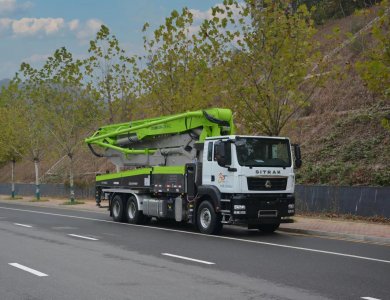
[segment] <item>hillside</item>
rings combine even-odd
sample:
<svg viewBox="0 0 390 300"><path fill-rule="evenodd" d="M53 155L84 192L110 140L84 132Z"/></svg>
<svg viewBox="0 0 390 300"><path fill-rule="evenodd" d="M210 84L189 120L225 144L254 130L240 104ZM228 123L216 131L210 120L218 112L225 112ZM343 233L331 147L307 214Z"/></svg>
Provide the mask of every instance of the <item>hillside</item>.
<svg viewBox="0 0 390 300"><path fill-rule="evenodd" d="M311 184L358 185L373 185L390 186L390 132L383 128L380 123L382 119L390 115L390 100L381 100L370 92L353 67L358 60L362 59L365 50L372 41L369 36L361 36L345 47L331 59L332 64L340 66L341 71L338 76L329 78L322 88L316 90L310 107L306 108L306 115L296 120L294 126L286 129L284 133L302 145L302 152L304 156L304 164L297 176L298 183ZM347 38L347 32L356 33L375 17L377 10L373 8L370 13L362 16L353 15L339 20L333 20L322 26L318 33L318 37L327 53ZM325 38L335 27L341 30L336 40L329 40Z"/></svg>
<svg viewBox="0 0 390 300"><path fill-rule="evenodd" d="M357 39L330 58L329 64L341 67L338 75L329 78L315 92L310 106L305 108L289 127L285 128L282 134L291 137L292 141L302 144L303 168L298 172L297 179L299 183L312 184L359 185L381 185L390 186L390 133L380 125L380 120L390 114L390 101L380 101L369 91L356 72L353 67L356 61L362 58L365 50L371 41L369 37L365 36ZM338 20L332 20L320 26L316 37L321 44L323 53L329 53L347 38L347 32L356 33L377 15L375 7L370 14L359 16L354 15ZM103 159L96 159L83 144L76 157L76 183L82 185L92 183L95 173L115 169L110 163ZM40 174L50 173L42 177L43 182L66 182L67 170L67 157L59 161L61 157L55 154L49 154L42 162L40 168ZM18 163L16 169L16 181L21 182L34 182L34 167L31 161L24 160ZM0 182L10 182L10 165L6 165L1 168L0 177ZM334 32L334 28L339 28L337 37L332 39L326 37Z"/></svg>

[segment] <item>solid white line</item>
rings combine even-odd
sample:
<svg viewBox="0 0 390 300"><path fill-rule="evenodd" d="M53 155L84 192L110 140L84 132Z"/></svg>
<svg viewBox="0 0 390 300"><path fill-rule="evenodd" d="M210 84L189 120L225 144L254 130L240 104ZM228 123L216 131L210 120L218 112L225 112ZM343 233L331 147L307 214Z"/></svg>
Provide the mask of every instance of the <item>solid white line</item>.
<svg viewBox="0 0 390 300"><path fill-rule="evenodd" d="M43 277L50 276L46 274L36 270L30 268L17 263L10 263L8 264L14 267L18 268L25 271L40 277Z"/></svg>
<svg viewBox="0 0 390 300"><path fill-rule="evenodd" d="M33 228L32 227L31 225L22 224L18 223L14 223L14 225L25 227L29 228Z"/></svg>
<svg viewBox="0 0 390 300"><path fill-rule="evenodd" d="M67 234L70 236L76 237L89 240L97 241L98 239L85 236L78 235L74 234Z"/></svg>
<svg viewBox="0 0 390 300"><path fill-rule="evenodd" d="M370 297L361 297L361 299L370 300L379 300L381 299Z"/></svg>
<svg viewBox="0 0 390 300"><path fill-rule="evenodd" d="M264 245L286 248L317 253L327 254L346 257L379 262L386 263L390 263L390 261L388 260L379 259L347 254L341 253L314 249L301 247L297 247L288 245L272 243L250 240L230 237L210 235L206 235L199 233L193 232L189 232L165 228L149 226L132 224L128 223L122 223L106 220L68 215L29 210L5 207L0 207L0 209L28 212L33 213L63 217L77 219L95 221L99 222L110 223L118 225L147 228L155 230L174 232L192 235L196 235L201 236L205 238L212 238L230 240L249 243Z"/></svg>
<svg viewBox="0 0 390 300"><path fill-rule="evenodd" d="M167 256L168 256L181 259L191 261L205 264L209 265L213 265L216 263L200 260L191 258L177 255L166 253L161 253L162 255Z"/></svg>

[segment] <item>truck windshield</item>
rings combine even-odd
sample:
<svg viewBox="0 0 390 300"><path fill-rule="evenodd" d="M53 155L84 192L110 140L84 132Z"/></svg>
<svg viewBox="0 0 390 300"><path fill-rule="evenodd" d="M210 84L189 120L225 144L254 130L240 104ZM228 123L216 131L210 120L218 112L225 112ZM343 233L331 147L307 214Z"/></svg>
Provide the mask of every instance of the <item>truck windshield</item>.
<svg viewBox="0 0 390 300"><path fill-rule="evenodd" d="M284 140L261 138L243 138L237 137L235 142L237 153L238 162L241 166L258 167L262 166L271 167L291 167L291 159L289 142L288 140Z"/></svg>

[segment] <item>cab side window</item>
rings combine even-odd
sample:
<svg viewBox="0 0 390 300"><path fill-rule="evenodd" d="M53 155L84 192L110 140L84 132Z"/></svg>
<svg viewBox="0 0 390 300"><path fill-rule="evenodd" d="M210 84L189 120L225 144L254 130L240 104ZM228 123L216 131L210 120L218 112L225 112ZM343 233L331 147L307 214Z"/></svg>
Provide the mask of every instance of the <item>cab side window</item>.
<svg viewBox="0 0 390 300"><path fill-rule="evenodd" d="M212 161L213 147L213 142L209 142L208 147L207 159L208 161Z"/></svg>

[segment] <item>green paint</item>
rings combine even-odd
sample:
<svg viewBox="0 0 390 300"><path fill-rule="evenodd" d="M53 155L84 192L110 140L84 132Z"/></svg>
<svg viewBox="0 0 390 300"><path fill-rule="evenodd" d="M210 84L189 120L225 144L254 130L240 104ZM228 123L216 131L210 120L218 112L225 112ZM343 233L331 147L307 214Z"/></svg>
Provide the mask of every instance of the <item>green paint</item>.
<svg viewBox="0 0 390 300"><path fill-rule="evenodd" d="M108 174L98 175L96 177L96 181L100 181L107 180L117 179L139 175L148 175L152 173L153 174L180 174L184 175L185 173L185 166L155 166L157 167L150 168L146 168L130 170L121 172Z"/></svg>
<svg viewBox="0 0 390 300"><path fill-rule="evenodd" d="M124 177L139 175L149 175L152 170L152 168L141 168L139 169L129 170L121 172L108 174L98 175L96 177L96 181L100 181L114 179L118 179Z"/></svg>
<svg viewBox="0 0 390 300"><path fill-rule="evenodd" d="M36 194L36 200L38 200L39 202L40 198L40 186L38 185L36 185L36 191L35 196Z"/></svg>
<svg viewBox="0 0 390 300"><path fill-rule="evenodd" d="M185 166L155 166L157 167L153 167L153 174L185 174Z"/></svg>
<svg viewBox="0 0 390 300"><path fill-rule="evenodd" d="M132 139L141 140L161 135L177 134L186 132L198 128L202 129L199 141L203 142L205 138L213 136L228 135L235 133L231 109L213 108L212 109L202 110L162 117L109 125L102 127L91 136L85 140L86 143L96 145L106 149L109 148L127 155L142 154L153 154L156 149L129 149L128 147L119 145L116 141L120 138L126 138L126 136ZM205 112L213 118L227 122L230 126L223 126L208 120L204 114Z"/></svg>

